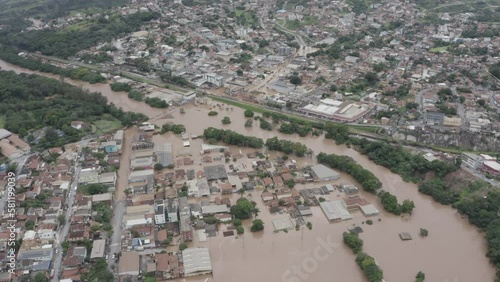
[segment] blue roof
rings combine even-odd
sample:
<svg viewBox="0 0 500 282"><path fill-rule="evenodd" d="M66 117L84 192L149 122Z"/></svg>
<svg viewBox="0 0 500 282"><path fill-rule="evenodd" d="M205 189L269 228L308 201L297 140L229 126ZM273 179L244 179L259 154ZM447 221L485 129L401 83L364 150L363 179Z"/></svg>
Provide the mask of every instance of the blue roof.
<svg viewBox="0 0 500 282"><path fill-rule="evenodd" d="M109 145L104 148L106 152L106 153L117 152L118 150L116 146L114 145Z"/></svg>

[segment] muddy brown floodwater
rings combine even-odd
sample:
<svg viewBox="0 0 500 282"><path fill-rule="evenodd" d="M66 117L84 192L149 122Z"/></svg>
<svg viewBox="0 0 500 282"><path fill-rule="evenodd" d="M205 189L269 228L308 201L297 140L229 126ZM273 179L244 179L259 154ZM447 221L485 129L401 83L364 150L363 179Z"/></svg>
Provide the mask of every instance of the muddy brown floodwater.
<svg viewBox="0 0 500 282"><path fill-rule="evenodd" d="M397 175L385 168L375 164L354 150L319 137L302 138L297 135L283 135L276 131L262 131L255 122L253 128L245 128L243 110L232 106L217 107L218 116L210 117L206 114L213 106L187 106L185 115L173 110L174 119L157 119L164 111L154 109L129 99L124 94L112 92L108 85L92 85L88 83L66 80L72 84L103 93L109 100L125 110L131 110L148 114L159 126L167 121L184 124L189 134L201 134L206 127L227 128L241 133L266 139L274 136L304 143L316 153L323 152L349 156L374 173L383 184L384 189L396 195L400 201L411 198L417 206L410 217L403 218L386 213L373 195L360 192L361 196L378 207L380 215L373 218L374 224L370 226L361 224L367 218L356 212L353 220L337 223L328 223L319 207L313 207L313 216L307 219L313 223L313 230L307 230L273 233L271 220L285 215L270 215L260 200L260 193L254 192L251 196L259 205L260 211L259 218L263 219L266 227L264 232L257 234L246 233L240 238L218 236L200 244L195 235L194 246L206 246L210 248L214 271L209 281L227 282L282 281L309 281L313 282L334 281L357 282L366 281L354 260L354 254L342 244L342 234L349 225L356 224L362 226L365 231L360 236L364 241L364 250L376 259L378 265L383 269L386 282L412 282L417 272L422 271L426 274L426 282L489 282L494 280L495 270L485 257L486 243L481 233L450 207L437 204L429 197L419 193L415 184L405 182ZM32 72L0 61L1 68L18 72ZM397 235L401 232L409 232L414 238L410 241L401 241ZM429 229L428 238L419 238L419 228ZM355 182L347 175L343 174L338 183ZM225 116L230 117L232 124L222 126L221 119ZM206 277L177 280L179 281L205 281ZM314 163L313 159L297 159L302 163ZM240 195L232 195L233 203ZM192 141L194 148L201 141ZM177 138L165 134L168 139ZM334 193L330 198L337 198Z"/></svg>

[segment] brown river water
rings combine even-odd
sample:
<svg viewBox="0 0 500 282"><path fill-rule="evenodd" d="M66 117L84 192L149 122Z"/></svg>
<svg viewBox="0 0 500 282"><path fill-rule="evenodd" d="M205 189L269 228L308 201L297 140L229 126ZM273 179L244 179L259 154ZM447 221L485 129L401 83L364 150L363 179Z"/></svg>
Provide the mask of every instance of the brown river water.
<svg viewBox="0 0 500 282"><path fill-rule="evenodd" d="M266 227L263 233L253 234L246 227L246 233L241 238L229 237L225 238L220 234L202 243L198 242L196 232L193 246L206 246L210 248L214 271L213 276L177 280L180 281L218 281L222 282L279 281L304 281L321 282L325 281L361 282L366 280L354 260L354 254L342 244L342 234L348 226L355 224L361 226L364 231L360 236L364 241L364 251L373 256L383 270L386 282L412 282L419 271L426 273L426 282L489 282L494 280L495 271L485 256L486 244L482 234L450 207L437 204L429 197L419 193L415 184L405 182L397 175L385 168L375 164L354 150L319 137L302 138L297 135L283 135L276 131L264 131L258 128L258 122L251 128L245 128L243 110L229 106L229 110L216 108L220 115L213 117L206 116L211 106L185 106L186 114L180 114L178 110L171 111L174 119L159 119L165 112L127 98L126 94L111 92L109 85L88 83L66 79L66 82L94 91L100 92L118 107L146 114L159 126L167 121L185 124L188 134L201 134L206 127L225 128L266 139L274 136L304 143L316 153L323 152L350 156L377 176L383 184L384 189L396 195L400 201L407 199L413 200L416 206L412 215L404 218L385 213L375 196L360 192L361 196L378 207L380 215L373 218L374 224L370 226L361 223L367 219L360 212L354 213L354 219L337 223L328 222L319 207L314 207L312 216L306 219L313 223L313 230L305 230L274 233L271 220L287 215L271 215L263 205L258 191L249 196L257 202L261 211L258 217L263 219ZM3 70L12 70L19 72L36 73L1 61L0 66ZM410 241L400 241L399 232L409 232L414 238ZM342 174L341 179L334 183L355 183L348 175ZM429 230L429 236L425 238L418 237L420 227ZM225 116L231 117L232 124L222 126L221 119ZM299 163L314 163L313 158L298 159ZM198 148L202 140L194 140L191 146ZM332 199L339 198L334 193L325 197ZM160 138L179 139L169 134ZM175 150L181 140L173 141ZM232 195L233 203L240 195ZM298 190L304 186L297 185ZM245 225L250 226L249 220Z"/></svg>

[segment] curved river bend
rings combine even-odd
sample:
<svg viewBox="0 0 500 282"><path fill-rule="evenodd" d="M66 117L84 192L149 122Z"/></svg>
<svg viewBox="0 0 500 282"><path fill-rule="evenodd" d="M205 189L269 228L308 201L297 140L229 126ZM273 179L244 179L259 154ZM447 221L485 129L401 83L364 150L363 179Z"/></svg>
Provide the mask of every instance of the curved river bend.
<svg viewBox="0 0 500 282"><path fill-rule="evenodd" d="M69 83L93 91L101 92L111 102L127 111L134 111L146 114L158 125L171 121L184 124L189 134L201 134L206 127L223 127L248 135L258 136L265 139L276 136L281 138L304 143L316 153L323 152L349 156L374 173L383 184L384 189L396 195L400 201L411 198L417 206L410 217L404 218L385 213L374 196L361 192L362 197L375 204L381 213L375 218L372 227L361 223L367 219L359 213L354 213L354 219L345 222L329 224L319 208L313 207L313 216L308 219L313 225L312 230L308 230L273 233L271 219L284 215L270 215L259 199L259 192L252 195L261 210L259 217L265 221L266 229L262 234L251 234L248 230L242 238L223 237L219 235L199 244L195 238L194 245L210 247L214 269L213 280L222 282L287 281L308 281L315 282L332 281L355 282L366 281L354 260L354 254L342 244L342 234L349 225L356 224L362 226L364 230L360 237L364 240L364 251L373 256L383 270L386 282L412 282L419 271L426 273L426 282L489 282L494 280L495 271L485 256L486 244L482 234L450 207L437 204L429 197L419 193L415 184L405 182L397 175L385 168L375 164L354 150L319 137L302 138L297 135L283 135L276 131L263 131L258 128L258 122L254 122L254 128L243 128L245 120L242 109L228 107L216 108L220 115L213 117L206 116L211 106L186 106L186 114L180 114L178 110L172 112L174 119L161 119L163 111L129 99L126 94L113 92L107 84L93 84L65 79ZM16 72L38 73L12 65L0 60L0 67L4 70L12 70ZM409 232L414 238L410 241L401 241L397 235L401 232ZM428 238L419 238L419 228L429 229ZM220 121L225 115L231 118L232 124L223 126ZM349 176L343 174L338 183L354 182ZM312 163L313 159L297 159L303 163ZM185 281L204 281L205 278L192 278ZM192 146L199 146L200 140L195 140ZM59 79L54 75L40 74L49 77ZM240 196L234 195L232 203ZM318 252L325 254L318 259ZM333 199L337 195L328 195ZM178 143L174 143L175 150Z"/></svg>

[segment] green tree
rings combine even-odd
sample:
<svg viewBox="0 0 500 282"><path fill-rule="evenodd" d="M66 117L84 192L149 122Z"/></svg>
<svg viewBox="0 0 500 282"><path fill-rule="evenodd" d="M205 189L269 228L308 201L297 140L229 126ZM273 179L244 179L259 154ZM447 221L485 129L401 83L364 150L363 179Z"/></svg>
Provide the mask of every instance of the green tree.
<svg viewBox="0 0 500 282"><path fill-rule="evenodd" d="M231 123L231 121L229 117L225 116L222 120L222 122L221 120L222 124L226 125Z"/></svg>
<svg viewBox="0 0 500 282"><path fill-rule="evenodd" d="M34 281L37 282L48 282L49 280L49 278L42 272L38 272L35 276L35 277Z"/></svg>
<svg viewBox="0 0 500 282"><path fill-rule="evenodd" d="M248 199L244 198L239 198L236 205L233 205L230 210L232 215L234 215L236 219L247 219L251 217L254 212L255 207L252 204Z"/></svg>
<svg viewBox="0 0 500 282"><path fill-rule="evenodd" d="M244 125L244 127L252 127L253 125L253 120L251 119L247 119L247 120Z"/></svg>
<svg viewBox="0 0 500 282"><path fill-rule="evenodd" d="M423 228L420 228L420 236L423 237L427 237L429 233L427 229Z"/></svg>
<svg viewBox="0 0 500 282"><path fill-rule="evenodd" d="M252 232L256 232L261 231L264 229L264 224L262 220L260 219L255 219L252 223L251 230Z"/></svg>
<svg viewBox="0 0 500 282"><path fill-rule="evenodd" d="M208 116L214 116L218 115L218 112L214 111L210 111L209 113L208 111Z"/></svg>
<svg viewBox="0 0 500 282"><path fill-rule="evenodd" d="M244 234L244 230L243 226L240 225L236 226L236 228L237 234L242 235L240 234Z"/></svg>
<svg viewBox="0 0 500 282"><path fill-rule="evenodd" d="M254 116L254 112L250 110L245 110L244 112L244 116L248 118L252 118Z"/></svg>
<svg viewBox="0 0 500 282"><path fill-rule="evenodd" d="M179 246L179 250L182 251L188 248L188 245L185 243L181 243Z"/></svg>
<svg viewBox="0 0 500 282"><path fill-rule="evenodd" d="M412 211L415 207L414 202L410 200L406 199L407 200L404 200L401 206L401 212L404 213L411 213Z"/></svg>
<svg viewBox="0 0 500 282"><path fill-rule="evenodd" d="M425 278L425 274L421 271L419 271L416 276L416 278L415 282L424 282Z"/></svg>
<svg viewBox="0 0 500 282"><path fill-rule="evenodd" d="M160 163L156 163L154 166L154 170L157 171L161 171L163 169L163 165Z"/></svg>
<svg viewBox="0 0 500 282"><path fill-rule="evenodd" d="M343 235L343 242L350 248L351 248L354 253L359 253L361 250L362 252L363 245L363 241L360 239L358 234L356 233L344 232Z"/></svg>
<svg viewBox="0 0 500 282"><path fill-rule="evenodd" d="M302 83L302 79L298 76L296 75L292 75L289 80L290 80L290 83L296 85L300 85Z"/></svg>

